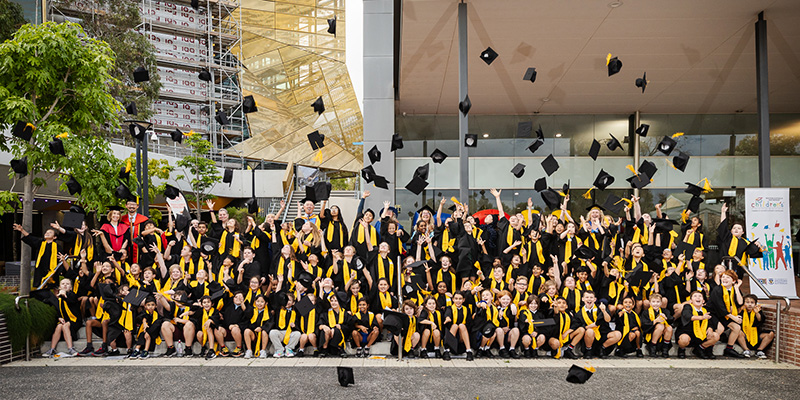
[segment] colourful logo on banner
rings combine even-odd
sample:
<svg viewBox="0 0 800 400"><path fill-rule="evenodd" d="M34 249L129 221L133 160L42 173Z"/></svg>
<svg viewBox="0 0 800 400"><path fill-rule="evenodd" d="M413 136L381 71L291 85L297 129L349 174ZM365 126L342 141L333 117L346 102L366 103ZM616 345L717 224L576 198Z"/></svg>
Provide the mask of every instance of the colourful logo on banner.
<svg viewBox="0 0 800 400"><path fill-rule="evenodd" d="M779 197L773 197L759 196L754 199L750 206L753 211L783 211L784 205L783 198Z"/></svg>
<svg viewBox="0 0 800 400"><path fill-rule="evenodd" d="M791 237L785 233L785 229L780 229L780 224L776 222L775 224L767 224L761 225L754 223L750 233L751 241L757 239L762 245L766 246L766 250L762 252L762 258L752 260L762 270L775 270L782 266L785 270L789 270L792 265ZM762 227L758 236L754 231L760 227Z"/></svg>

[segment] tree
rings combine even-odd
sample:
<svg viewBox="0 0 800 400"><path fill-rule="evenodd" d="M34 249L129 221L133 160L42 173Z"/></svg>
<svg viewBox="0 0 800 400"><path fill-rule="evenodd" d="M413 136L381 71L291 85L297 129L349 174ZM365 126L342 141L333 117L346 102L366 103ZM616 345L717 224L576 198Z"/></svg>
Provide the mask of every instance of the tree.
<svg viewBox="0 0 800 400"><path fill-rule="evenodd" d="M98 132L109 132L98 128L106 124L111 130L118 129L117 114L123 107L108 92L109 86L118 82L112 75L115 55L107 43L87 36L79 25L70 22L59 24L48 22L41 25L25 25L16 32L11 40L0 44L0 118L6 125L21 121L36 126L31 139L27 141L14 137L8 147L16 159L27 157L28 172L23 181L23 227L30 232L32 223L33 196L49 175L72 174L84 188L78 198L83 204L100 208L114 200L113 194L114 180L107 177L115 175L119 161L114 158L108 143ZM25 295L30 291L30 272L31 248L23 245L20 294ZM67 157L52 154L48 148L48 142L58 135L62 136Z"/></svg>
<svg viewBox="0 0 800 400"><path fill-rule="evenodd" d="M25 19L21 5L9 0L0 0L0 42L10 39L15 31L19 29L23 25L27 23L27 20Z"/></svg>
<svg viewBox="0 0 800 400"><path fill-rule="evenodd" d="M197 219L201 218L202 203L210 197L209 192L220 179L215 162L209 157L213 145L207 140L203 139L201 135L190 132L183 140L184 145L192 150L191 154L186 156L177 162L177 166L183 168L184 173L175 177L177 181L184 180L190 184L196 206L196 215Z"/></svg>

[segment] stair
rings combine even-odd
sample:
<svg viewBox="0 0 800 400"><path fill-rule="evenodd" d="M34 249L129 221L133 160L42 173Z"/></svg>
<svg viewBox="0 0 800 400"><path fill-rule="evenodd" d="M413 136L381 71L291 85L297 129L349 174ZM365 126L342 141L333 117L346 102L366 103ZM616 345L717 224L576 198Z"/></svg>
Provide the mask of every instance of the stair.
<svg viewBox="0 0 800 400"><path fill-rule="evenodd" d="M283 219L286 220L292 220L297 216L298 201L305 197L305 190L296 190L290 193L290 197L287 200L286 208ZM357 198L361 193L357 191L332 190L330 194L331 200L328 201L331 205L331 201L336 198Z"/></svg>

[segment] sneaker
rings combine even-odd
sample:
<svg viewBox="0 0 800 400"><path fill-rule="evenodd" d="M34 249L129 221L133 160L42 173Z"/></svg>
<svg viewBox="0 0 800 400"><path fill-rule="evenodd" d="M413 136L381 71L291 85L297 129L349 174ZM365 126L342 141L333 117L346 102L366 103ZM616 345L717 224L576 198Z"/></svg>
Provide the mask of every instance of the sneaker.
<svg viewBox="0 0 800 400"><path fill-rule="evenodd" d="M744 356L743 355L732 348L726 348L723 353L724 356L734 358L744 358Z"/></svg>
<svg viewBox="0 0 800 400"><path fill-rule="evenodd" d="M91 356L92 354L95 350L91 344L88 344L83 350L76 355L80 357L87 356Z"/></svg>
<svg viewBox="0 0 800 400"><path fill-rule="evenodd" d="M305 356L305 352L302 348L298 350L298 351L295 355L296 357L301 358Z"/></svg>
<svg viewBox="0 0 800 400"><path fill-rule="evenodd" d="M51 348L46 352L42 354L42 357L45 358L51 358L55 353L55 349Z"/></svg>
<svg viewBox="0 0 800 400"><path fill-rule="evenodd" d="M206 355L205 358L206 360L210 360L216 358L217 356L217 352L212 350L209 350Z"/></svg>
<svg viewBox="0 0 800 400"><path fill-rule="evenodd" d="M743 357L747 358L751 358L752 354L750 350L745 350L742 354Z"/></svg>
<svg viewBox="0 0 800 400"><path fill-rule="evenodd" d="M253 357L253 351L248 349L244 354L244 358L247 359L252 359Z"/></svg>
<svg viewBox="0 0 800 400"><path fill-rule="evenodd" d="M192 349L191 346L189 346L184 349L184 357L192 357L193 355Z"/></svg>
<svg viewBox="0 0 800 400"><path fill-rule="evenodd" d="M280 358L284 356L284 354L283 352L279 350L280 351L276 351L273 355L274 358Z"/></svg>
<svg viewBox="0 0 800 400"><path fill-rule="evenodd" d="M499 355L499 357L504 358L506 359L510 357L510 354L508 350L504 347L500 349L498 353Z"/></svg>
<svg viewBox="0 0 800 400"><path fill-rule="evenodd" d="M164 354L165 357L173 357L177 352L176 348L173 346L169 346Z"/></svg>
<svg viewBox="0 0 800 400"><path fill-rule="evenodd" d="M370 347L365 347L363 353L363 357L367 358L370 357Z"/></svg>
<svg viewBox="0 0 800 400"><path fill-rule="evenodd" d="M342 348L338 350L338 356L341 358L347 358L348 356L348 355L344 348ZM290 355L289 356L287 352L287 357L292 357L293 355L293 353ZM291 350L288 351L291 352Z"/></svg>
<svg viewBox="0 0 800 400"><path fill-rule="evenodd" d="M575 353L574 355L573 349L569 348L568 348L564 351L563 356L565 358L573 359L577 359L579 358Z"/></svg>
<svg viewBox="0 0 800 400"><path fill-rule="evenodd" d="M636 349L636 357L639 358L643 358L644 356L644 355L641 349Z"/></svg>
<svg viewBox="0 0 800 400"><path fill-rule="evenodd" d="M420 358L424 359L428 359L429 357L427 349L421 349L420 354Z"/></svg>
<svg viewBox="0 0 800 400"><path fill-rule="evenodd" d="M205 357L207 355L208 349L204 347L201 347L201 350L199 354L197 355L200 357Z"/></svg>
<svg viewBox="0 0 800 400"><path fill-rule="evenodd" d="M266 350L260 350L258 358L261 359L265 359L267 358L267 354Z"/></svg>
<svg viewBox="0 0 800 400"><path fill-rule="evenodd" d="M435 358L441 358L442 356L442 352L441 348L436 348L435 351Z"/></svg>
<svg viewBox="0 0 800 400"><path fill-rule="evenodd" d="M757 351L756 353L756 357L760 359L767 359L767 358L766 354L762 351Z"/></svg>
<svg viewBox="0 0 800 400"><path fill-rule="evenodd" d="M318 349L316 347L312 353L311 357L313 357L315 358L320 356L320 353Z"/></svg>
<svg viewBox="0 0 800 400"><path fill-rule="evenodd" d="M686 352L685 348L679 348L678 350L678 354L677 354L679 359L685 359L686 357Z"/></svg>
<svg viewBox="0 0 800 400"><path fill-rule="evenodd" d="M149 351L143 351L140 356L140 359L146 359L150 357Z"/></svg>
<svg viewBox="0 0 800 400"><path fill-rule="evenodd" d="M442 360L448 361L451 360L451 356L449 351L447 350L445 350L442 355Z"/></svg>
<svg viewBox="0 0 800 400"><path fill-rule="evenodd" d="M240 357L243 355L242 350L238 347L237 346L231 354L234 357Z"/></svg>
<svg viewBox="0 0 800 400"><path fill-rule="evenodd" d="M118 356L120 355L120 351L117 349L113 349L105 354L107 355L106 356L112 357L113 356Z"/></svg>
<svg viewBox="0 0 800 400"><path fill-rule="evenodd" d="M466 353L466 361L474 361L474 352L469 350Z"/></svg>
<svg viewBox="0 0 800 400"><path fill-rule="evenodd" d="M713 346L711 346L705 349L705 354L707 359L716 359L716 357L713 353Z"/></svg>
<svg viewBox="0 0 800 400"><path fill-rule="evenodd" d="M627 358L626 352L625 354L621 349L617 349L614 354L615 354L616 357L623 358Z"/></svg>
<svg viewBox="0 0 800 400"><path fill-rule="evenodd" d="M221 350L221 355L225 357L230 356L230 350L226 347L228 346L223 346Z"/></svg>
<svg viewBox="0 0 800 400"><path fill-rule="evenodd" d="M138 359L140 356L140 351L136 349L134 349L132 353L128 356L128 358L133 359Z"/></svg>
<svg viewBox="0 0 800 400"><path fill-rule="evenodd" d="M647 351L649 357L658 357L659 355L656 349L656 345L652 343L648 342L644 345Z"/></svg>
<svg viewBox="0 0 800 400"><path fill-rule="evenodd" d="M515 349L513 350L509 350L510 354L513 359L520 359L521 357L517 350Z"/></svg>
<svg viewBox="0 0 800 400"><path fill-rule="evenodd" d="M107 347L104 343L100 348L93 352L91 355L95 357L99 357L104 356L107 352Z"/></svg>
<svg viewBox="0 0 800 400"><path fill-rule="evenodd" d="M290 358L295 356L295 355L294 351L290 349L286 349L284 355L285 357Z"/></svg>
<svg viewBox="0 0 800 400"><path fill-rule="evenodd" d="M583 354L583 358L586 359L591 359L592 357L592 348L585 348Z"/></svg>
<svg viewBox="0 0 800 400"><path fill-rule="evenodd" d="M361 347L357 347L356 352L356 357L359 358L363 357L363 348Z"/></svg>

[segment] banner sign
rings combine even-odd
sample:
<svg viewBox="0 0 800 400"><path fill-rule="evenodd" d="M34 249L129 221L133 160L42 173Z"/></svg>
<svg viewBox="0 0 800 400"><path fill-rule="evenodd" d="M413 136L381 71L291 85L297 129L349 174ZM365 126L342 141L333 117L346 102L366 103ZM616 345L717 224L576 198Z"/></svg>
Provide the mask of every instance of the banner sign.
<svg viewBox="0 0 800 400"><path fill-rule="evenodd" d="M747 239L751 241L756 240L765 250L762 258L751 258L749 267L755 278L759 280L771 294L793 298L797 298L793 268L792 251L792 236L789 206L789 188L745 188L746 213L745 217L746 223L744 227ZM767 297L754 282L751 282L751 292L761 298Z"/></svg>

